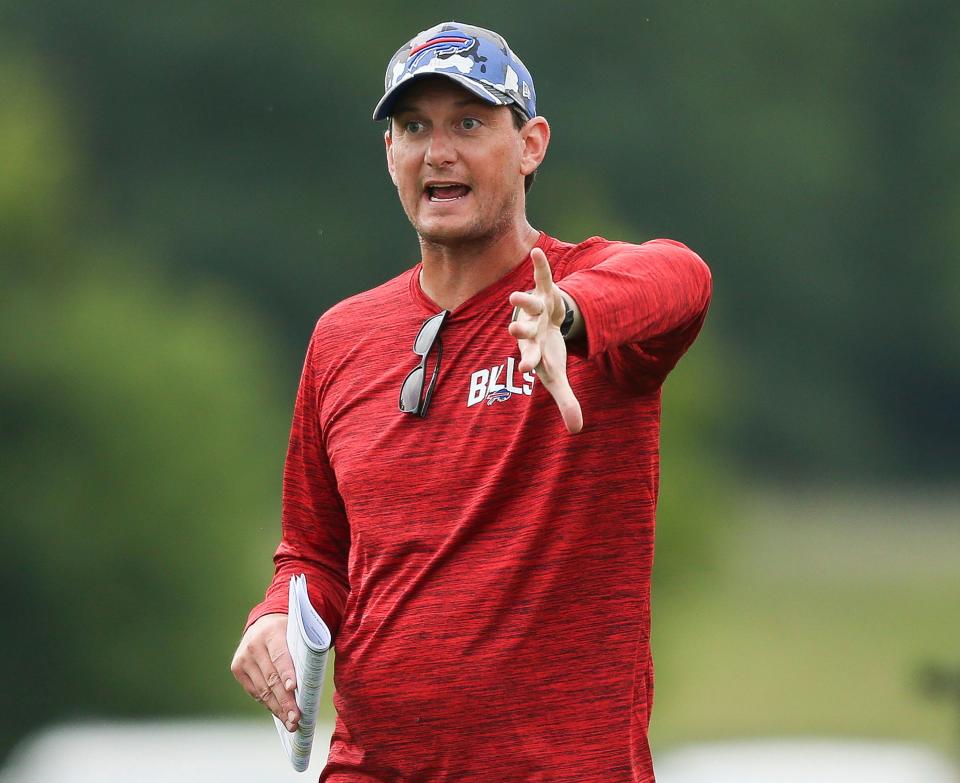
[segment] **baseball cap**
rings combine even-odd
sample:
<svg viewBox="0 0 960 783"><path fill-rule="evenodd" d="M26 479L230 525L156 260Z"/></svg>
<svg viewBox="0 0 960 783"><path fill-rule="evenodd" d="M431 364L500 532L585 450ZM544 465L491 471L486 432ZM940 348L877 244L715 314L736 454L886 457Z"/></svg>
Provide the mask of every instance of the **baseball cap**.
<svg viewBox="0 0 960 783"><path fill-rule="evenodd" d="M381 120L391 116L396 99L402 88L412 81L428 76L443 76L452 80L490 104L497 105L515 104L528 119L536 116L536 96L531 75L520 59L511 50L503 37L488 29L451 21L439 24L420 33L399 49L390 60L385 74L385 92L374 110L373 120Z"/></svg>

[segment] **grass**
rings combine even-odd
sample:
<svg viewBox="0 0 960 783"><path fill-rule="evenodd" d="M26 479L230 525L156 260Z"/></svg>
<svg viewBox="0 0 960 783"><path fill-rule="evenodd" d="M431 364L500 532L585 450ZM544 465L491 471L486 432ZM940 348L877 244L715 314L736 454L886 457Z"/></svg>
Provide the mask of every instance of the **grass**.
<svg viewBox="0 0 960 783"><path fill-rule="evenodd" d="M960 667L960 498L933 499L919 494L868 498L768 495L752 498L717 559L724 565L681 594L666 589L663 602L654 597L654 648L657 676L657 698L651 728L651 742L659 747L687 741L754 736L801 735L890 738L918 741L955 755L960 737L960 703L931 699L920 686L920 668L929 662Z"/></svg>

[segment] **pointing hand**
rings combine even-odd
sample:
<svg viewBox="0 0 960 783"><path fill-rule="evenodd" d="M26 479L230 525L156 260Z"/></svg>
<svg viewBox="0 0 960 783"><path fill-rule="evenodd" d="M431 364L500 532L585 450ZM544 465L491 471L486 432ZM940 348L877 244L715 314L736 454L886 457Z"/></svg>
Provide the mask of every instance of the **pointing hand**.
<svg viewBox="0 0 960 783"><path fill-rule="evenodd" d="M566 369L567 353L566 344L560 330L566 308L560 290L553 281L547 257L539 247L530 251L534 269L535 289L529 292L513 292L508 299L518 310L517 318L509 326L509 333L517 339L521 354L520 372L528 372L533 370L556 402L567 430L572 434L579 433L583 425L581 407L568 381Z"/></svg>

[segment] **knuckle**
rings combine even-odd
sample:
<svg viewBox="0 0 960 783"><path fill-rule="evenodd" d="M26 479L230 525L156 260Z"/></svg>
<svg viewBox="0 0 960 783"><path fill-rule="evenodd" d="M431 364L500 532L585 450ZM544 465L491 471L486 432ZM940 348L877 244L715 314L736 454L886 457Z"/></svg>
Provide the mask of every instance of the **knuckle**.
<svg viewBox="0 0 960 783"><path fill-rule="evenodd" d="M277 671L272 671L269 675L266 680L268 686L272 687L277 684L280 680L280 676Z"/></svg>

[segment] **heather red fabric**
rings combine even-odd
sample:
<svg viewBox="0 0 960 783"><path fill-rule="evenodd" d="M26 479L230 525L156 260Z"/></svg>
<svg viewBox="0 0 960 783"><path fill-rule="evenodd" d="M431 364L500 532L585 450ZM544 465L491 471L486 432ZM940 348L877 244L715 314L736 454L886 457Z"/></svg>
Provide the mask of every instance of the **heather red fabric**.
<svg viewBox="0 0 960 783"><path fill-rule="evenodd" d="M336 727L322 780L332 783L473 781L586 782L654 781L646 733L653 699L649 591L653 556L662 380L698 334L710 300L711 274L697 255L679 243L658 239L639 246L593 238L575 246L539 236L558 285L573 296L583 312L588 338L568 358L568 376L583 408L584 430L569 436L552 399L531 374L520 374L517 343L508 333L510 291L534 288L531 259L451 313L441 332L443 355L436 389L426 419L398 412L398 395L403 380L419 359L410 348L423 321L440 310L419 288L418 266L377 288L339 303L319 319L310 343L296 404L284 477L282 532L273 583L247 621L285 609L288 577L305 572L313 602L335 635Z"/></svg>

